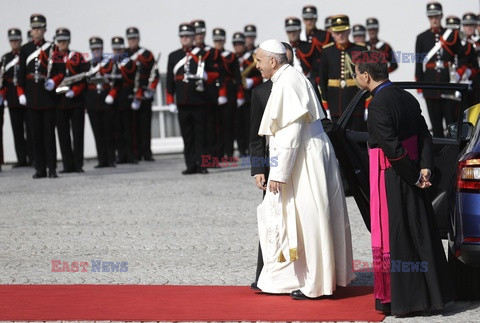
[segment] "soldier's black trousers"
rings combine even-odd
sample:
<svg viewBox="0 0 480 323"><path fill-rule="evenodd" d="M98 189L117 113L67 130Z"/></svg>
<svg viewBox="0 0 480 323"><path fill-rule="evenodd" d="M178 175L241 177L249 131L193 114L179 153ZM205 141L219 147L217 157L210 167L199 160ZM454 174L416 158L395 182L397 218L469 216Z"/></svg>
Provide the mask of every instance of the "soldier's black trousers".
<svg viewBox="0 0 480 323"><path fill-rule="evenodd" d="M82 169L84 156L84 135L85 113L84 106L71 109L57 109L57 129L62 157L63 167L65 171L74 171Z"/></svg>
<svg viewBox="0 0 480 323"><path fill-rule="evenodd" d="M0 107L0 166L4 163L4 159L3 144L3 132L4 114L4 106Z"/></svg>
<svg viewBox="0 0 480 323"><path fill-rule="evenodd" d="M236 109L236 103L232 102L230 97L227 104L220 106L222 110L222 121L223 135L224 155L229 156L229 157L233 156L234 150L234 125Z"/></svg>
<svg viewBox="0 0 480 323"><path fill-rule="evenodd" d="M184 156L187 170L197 170L201 164L201 156L204 152L205 142L205 138L206 106L179 106L178 109L179 113L178 118L181 132L184 143Z"/></svg>
<svg viewBox="0 0 480 323"><path fill-rule="evenodd" d="M33 151L35 168L37 173L46 173L47 166L51 173L52 172L56 171L56 149L55 132L56 112L55 108L40 110L31 109L28 109L29 121L29 126L31 127L33 136Z"/></svg>
<svg viewBox="0 0 480 323"><path fill-rule="evenodd" d="M133 119L134 153L137 159L148 159L152 157L151 144L151 131L152 109L152 100L143 100L140 109L136 111L133 111Z"/></svg>
<svg viewBox="0 0 480 323"><path fill-rule="evenodd" d="M99 164L104 166L115 164L115 149L114 130L115 114L113 108L105 106L105 110L88 110L89 118L95 140L98 160Z"/></svg>
<svg viewBox="0 0 480 323"><path fill-rule="evenodd" d="M235 136L240 154L241 155L248 155L249 145L250 123L250 104L246 102L246 103L239 108L236 109L235 124Z"/></svg>
<svg viewBox="0 0 480 323"><path fill-rule="evenodd" d="M444 131L443 122L444 118L447 126L455 121L454 116L455 102L451 100L445 99L426 99L426 102L428 111L432 126L432 132L434 137L444 137Z"/></svg>
<svg viewBox="0 0 480 323"><path fill-rule="evenodd" d="M123 109L115 111L116 119L115 128L117 145L118 153L118 163L131 163L136 161L133 151L132 126L132 109Z"/></svg>
<svg viewBox="0 0 480 323"><path fill-rule="evenodd" d="M24 107L10 107L9 109L11 125L13 134L14 144L18 164L25 164L33 160L33 152L31 128L28 125L27 109Z"/></svg>

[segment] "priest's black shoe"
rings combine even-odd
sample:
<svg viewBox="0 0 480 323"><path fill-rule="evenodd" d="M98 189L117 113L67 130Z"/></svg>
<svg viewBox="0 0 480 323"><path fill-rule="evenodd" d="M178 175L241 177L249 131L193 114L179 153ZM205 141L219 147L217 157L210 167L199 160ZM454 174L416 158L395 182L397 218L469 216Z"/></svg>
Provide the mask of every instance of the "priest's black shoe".
<svg viewBox="0 0 480 323"><path fill-rule="evenodd" d="M252 283L251 283L250 287L253 291L254 290L260 291L260 288L258 288L257 283L258 282L254 282Z"/></svg>
<svg viewBox="0 0 480 323"><path fill-rule="evenodd" d="M146 156L145 158L144 156L144 161L148 161L152 162L156 160L151 156Z"/></svg>
<svg viewBox="0 0 480 323"><path fill-rule="evenodd" d="M196 174L197 172L197 170L195 169L187 169L181 172L183 173L181 174L185 175Z"/></svg>
<svg viewBox="0 0 480 323"><path fill-rule="evenodd" d="M305 295L299 290L293 290L290 295L293 299L300 300L312 300L317 298L311 298Z"/></svg>
<svg viewBox="0 0 480 323"><path fill-rule="evenodd" d="M47 177L47 176L46 172L36 172L32 177L35 179L43 178Z"/></svg>
<svg viewBox="0 0 480 323"><path fill-rule="evenodd" d="M109 167L108 163L100 163L96 165L95 164L94 168L104 168Z"/></svg>
<svg viewBox="0 0 480 323"><path fill-rule="evenodd" d="M202 167L203 168L198 168L197 173L202 174L208 174L208 170L207 169Z"/></svg>
<svg viewBox="0 0 480 323"><path fill-rule="evenodd" d="M82 169L81 167L76 169L75 168L75 172L80 173L84 173L83 167Z"/></svg>
<svg viewBox="0 0 480 323"><path fill-rule="evenodd" d="M12 168L26 167L31 166L26 162L20 162L16 163L13 166L12 164Z"/></svg>
<svg viewBox="0 0 480 323"><path fill-rule="evenodd" d="M47 177L52 178L58 178L57 172L55 171L49 171L49 176Z"/></svg>
<svg viewBox="0 0 480 323"><path fill-rule="evenodd" d="M73 173L76 171L73 169L64 169L59 172L60 174L69 173Z"/></svg>

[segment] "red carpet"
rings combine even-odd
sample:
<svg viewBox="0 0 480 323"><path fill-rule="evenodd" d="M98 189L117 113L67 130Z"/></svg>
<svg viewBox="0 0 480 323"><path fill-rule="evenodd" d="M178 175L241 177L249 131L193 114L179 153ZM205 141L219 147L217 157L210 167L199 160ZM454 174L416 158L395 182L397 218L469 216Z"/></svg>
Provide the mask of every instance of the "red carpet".
<svg viewBox="0 0 480 323"><path fill-rule="evenodd" d="M0 285L0 320L98 320L131 321L338 321L381 321L385 317L374 310L373 287L355 287L339 288L332 299L300 301L292 299L285 295L270 295L257 293L248 287L238 286L186 286L130 285Z"/></svg>

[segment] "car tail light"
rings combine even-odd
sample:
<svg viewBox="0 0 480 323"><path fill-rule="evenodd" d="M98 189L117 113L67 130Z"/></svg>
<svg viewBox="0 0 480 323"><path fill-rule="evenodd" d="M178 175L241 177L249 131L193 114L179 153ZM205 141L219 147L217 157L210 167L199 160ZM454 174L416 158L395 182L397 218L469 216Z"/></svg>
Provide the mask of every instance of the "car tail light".
<svg viewBox="0 0 480 323"><path fill-rule="evenodd" d="M478 237L467 237L463 239L463 242L468 242L473 243L473 242L477 243L480 242L480 238Z"/></svg>
<svg viewBox="0 0 480 323"><path fill-rule="evenodd" d="M480 153L474 153L469 155L468 155L460 161L458 165L457 182L458 191L465 192L480 192Z"/></svg>

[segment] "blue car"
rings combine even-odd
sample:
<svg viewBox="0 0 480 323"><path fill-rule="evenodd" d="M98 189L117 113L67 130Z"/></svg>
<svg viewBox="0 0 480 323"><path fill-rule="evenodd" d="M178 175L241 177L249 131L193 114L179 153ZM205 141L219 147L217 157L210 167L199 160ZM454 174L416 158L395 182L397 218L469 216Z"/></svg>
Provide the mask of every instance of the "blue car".
<svg viewBox="0 0 480 323"><path fill-rule="evenodd" d="M461 136L466 145L458 160L456 177L452 188L450 200L450 228L448 233L449 249L449 262L452 274L455 280L457 289L457 296L462 299L480 299L480 126L478 110L478 106L467 110L465 114L470 122L465 122L459 125L463 128L458 128L458 125L451 125L448 130L452 136L456 135L459 129L462 129Z"/></svg>

